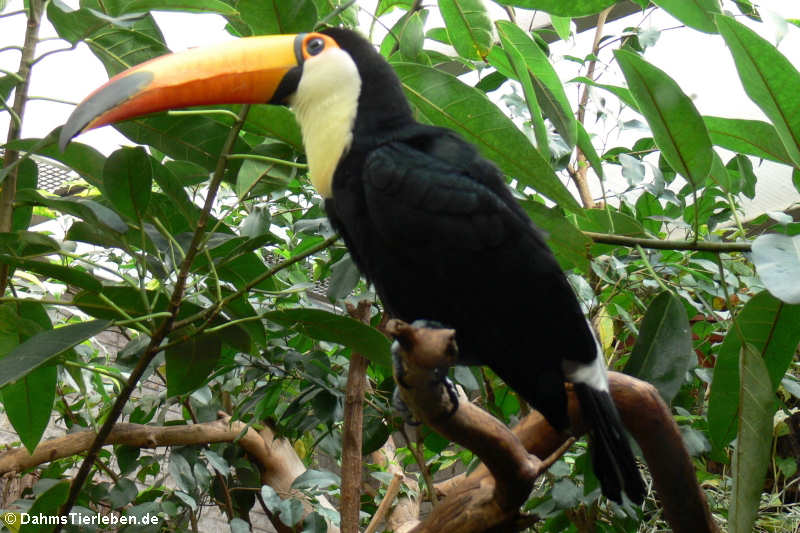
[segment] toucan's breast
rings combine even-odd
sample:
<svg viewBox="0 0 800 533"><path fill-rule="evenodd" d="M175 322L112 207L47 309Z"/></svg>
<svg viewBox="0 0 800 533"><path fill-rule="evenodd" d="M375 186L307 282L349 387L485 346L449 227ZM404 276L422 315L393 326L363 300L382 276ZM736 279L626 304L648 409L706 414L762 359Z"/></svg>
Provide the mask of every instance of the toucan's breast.
<svg viewBox="0 0 800 533"><path fill-rule="evenodd" d="M358 109L361 81L356 65L348 53L338 48L331 48L318 55L306 60L297 90L290 100L291 105L301 129L309 166L309 173L313 186L325 199L332 196L332 179L339 161L349 148L353 138L353 128Z"/></svg>

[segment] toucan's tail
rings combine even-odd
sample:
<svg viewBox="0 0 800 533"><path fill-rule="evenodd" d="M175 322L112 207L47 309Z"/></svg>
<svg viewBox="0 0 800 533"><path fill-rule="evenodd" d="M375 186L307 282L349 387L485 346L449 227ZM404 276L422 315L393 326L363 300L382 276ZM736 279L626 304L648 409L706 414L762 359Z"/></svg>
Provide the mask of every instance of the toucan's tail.
<svg viewBox="0 0 800 533"><path fill-rule="evenodd" d="M585 383L574 382L574 386L581 408L584 420L589 428L590 442L590 453L594 471L600 482L603 495L618 503L622 503L621 493L624 492L630 500L639 505L643 502L646 490L637 466L619 415L609 393L604 390L599 390Z"/></svg>

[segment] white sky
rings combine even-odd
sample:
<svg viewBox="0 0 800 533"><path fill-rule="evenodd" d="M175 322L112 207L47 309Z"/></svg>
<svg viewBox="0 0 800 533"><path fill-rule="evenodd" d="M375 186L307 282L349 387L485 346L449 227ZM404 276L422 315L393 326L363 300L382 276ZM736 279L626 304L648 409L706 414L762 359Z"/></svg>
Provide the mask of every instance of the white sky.
<svg viewBox="0 0 800 533"><path fill-rule="evenodd" d="M646 58L672 76L687 94L692 95L701 114L763 119L763 114L745 95L737 76L732 59L720 36L705 34L682 28L662 32L657 44L646 52ZM80 44L76 50L52 55L35 66L30 89L31 96L50 96L76 103L107 79L104 68L84 44ZM186 14L159 12L154 15L173 51L217 42L232 38L224 31L224 19L214 15ZM70 105L33 99L27 106L23 132L23 137L41 137L65 121L72 109ZM783 209L797 196L784 170L764 169L769 175L776 171L775 180L770 180L769 190L759 191L759 196L774 196L773 200L759 209ZM121 144L131 144L109 126L81 135L80 141L94 146L107 155ZM0 48L22 44L25 30L25 17L0 18ZM568 42L550 45L555 54L584 56L590 48L593 31L587 31ZM800 29L789 24L789 30L778 48L800 68ZM760 6L788 18L800 18L800 1L765 0L758 2ZM656 16L650 16L642 23L645 28L665 29L680 26L679 22L659 10ZM609 71L601 82L624 85L616 67L611 60L610 45L601 56L601 69L605 63ZM624 27L639 25L643 18L640 13L608 24L606 34L619 33ZM17 71L19 54L13 51L0 52L0 70ZM557 60L556 64L563 81L580 74L575 63ZM768 24L756 24L738 17L770 41L775 42L775 27ZM609 146L629 144L644 133L640 131L611 139ZM65 47L64 41L53 40L40 43L36 54ZM5 139L8 124L8 114L0 112L0 139ZM54 29L45 22L39 35L43 38L56 36ZM10 0L4 12L22 9L22 0ZM504 18L503 10L488 1L493 16ZM377 0L361 0L361 4L373 12ZM578 91L574 84L567 95L576 103ZM441 26L442 22L429 17L428 27ZM77 9L78 0L64 0L66 4ZM397 16L386 16L384 22L390 26ZM597 131L598 127L587 121L588 131ZM614 97L607 95L607 101L614 102ZM724 7L730 7L725 0Z"/></svg>

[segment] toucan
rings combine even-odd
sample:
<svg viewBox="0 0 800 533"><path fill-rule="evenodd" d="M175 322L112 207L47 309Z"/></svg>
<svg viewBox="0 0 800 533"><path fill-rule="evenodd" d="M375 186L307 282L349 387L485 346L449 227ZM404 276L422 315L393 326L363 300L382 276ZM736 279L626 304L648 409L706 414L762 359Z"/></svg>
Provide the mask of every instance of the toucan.
<svg viewBox="0 0 800 533"><path fill-rule="evenodd" d="M156 58L118 74L78 105L59 134L62 149L75 135L92 128L162 110L198 105L254 103L288 105L294 112L302 133L311 183L324 199L325 210L363 276L372 284L389 314L405 321L432 320L455 329L461 364L488 366L558 430L569 430L565 380L572 383L589 428L592 465L605 496L620 503L624 492L632 502L641 503L646 491L617 410L610 395L603 353L567 279L541 234L514 198L498 168L452 130L418 123L395 71L367 39L351 29L331 28L304 34L247 37L212 47L197 48Z"/></svg>

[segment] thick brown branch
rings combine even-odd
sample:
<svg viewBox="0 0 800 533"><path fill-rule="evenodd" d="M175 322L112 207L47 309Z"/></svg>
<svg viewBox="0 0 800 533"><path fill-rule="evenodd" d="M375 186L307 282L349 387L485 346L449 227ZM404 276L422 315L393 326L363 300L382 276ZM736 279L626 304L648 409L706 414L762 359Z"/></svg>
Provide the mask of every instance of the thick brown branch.
<svg viewBox="0 0 800 533"><path fill-rule="evenodd" d="M486 412L474 405L461 393L457 399L443 379L446 368L455 361L454 331L445 329L419 329L399 321L390 321L386 329L395 336L400 346L399 359L395 367L399 395L414 416L450 440L459 443L475 452L494 475L468 488L457 497L438 505L425 521L414 529L415 532L443 531L474 532L484 531L489 527L508 527L519 519L519 508L527 498L537 477L548 468L550 461L543 462L526 451L517 437L504 425Z"/></svg>
<svg viewBox="0 0 800 533"><path fill-rule="evenodd" d="M511 530L519 519L516 509L527 497L531 482L546 466L537 457L559 457L569 444L567 436L555 431L538 412L533 412L514 428L513 435L499 422L461 397L456 411L441 378L454 357L454 350L450 344L455 333L451 330L420 330L396 321L386 328L396 336L401 346L402 371L398 380L401 397L414 414L444 436L472 450L485 462L469 475L450 480L436 487L447 497L415 531L468 531ZM696 480L692 463L670 411L652 385L624 374L610 372L609 376L611 392L626 426L641 448L649 468L667 520L676 533L712 533L717 531L704 495ZM569 411L574 434L582 434L585 430L579 406L570 384L566 384L569 394ZM414 365L414 351L419 352L422 365ZM426 375L422 368L435 370Z"/></svg>
<svg viewBox="0 0 800 533"><path fill-rule="evenodd" d="M363 404L366 386L366 372L369 360L357 353L353 353L351 357L346 387L342 436L341 530L345 533L358 533L360 509L362 470ZM348 311L351 317L364 323L369 323L371 304L368 300L362 300L357 307L348 304Z"/></svg>

